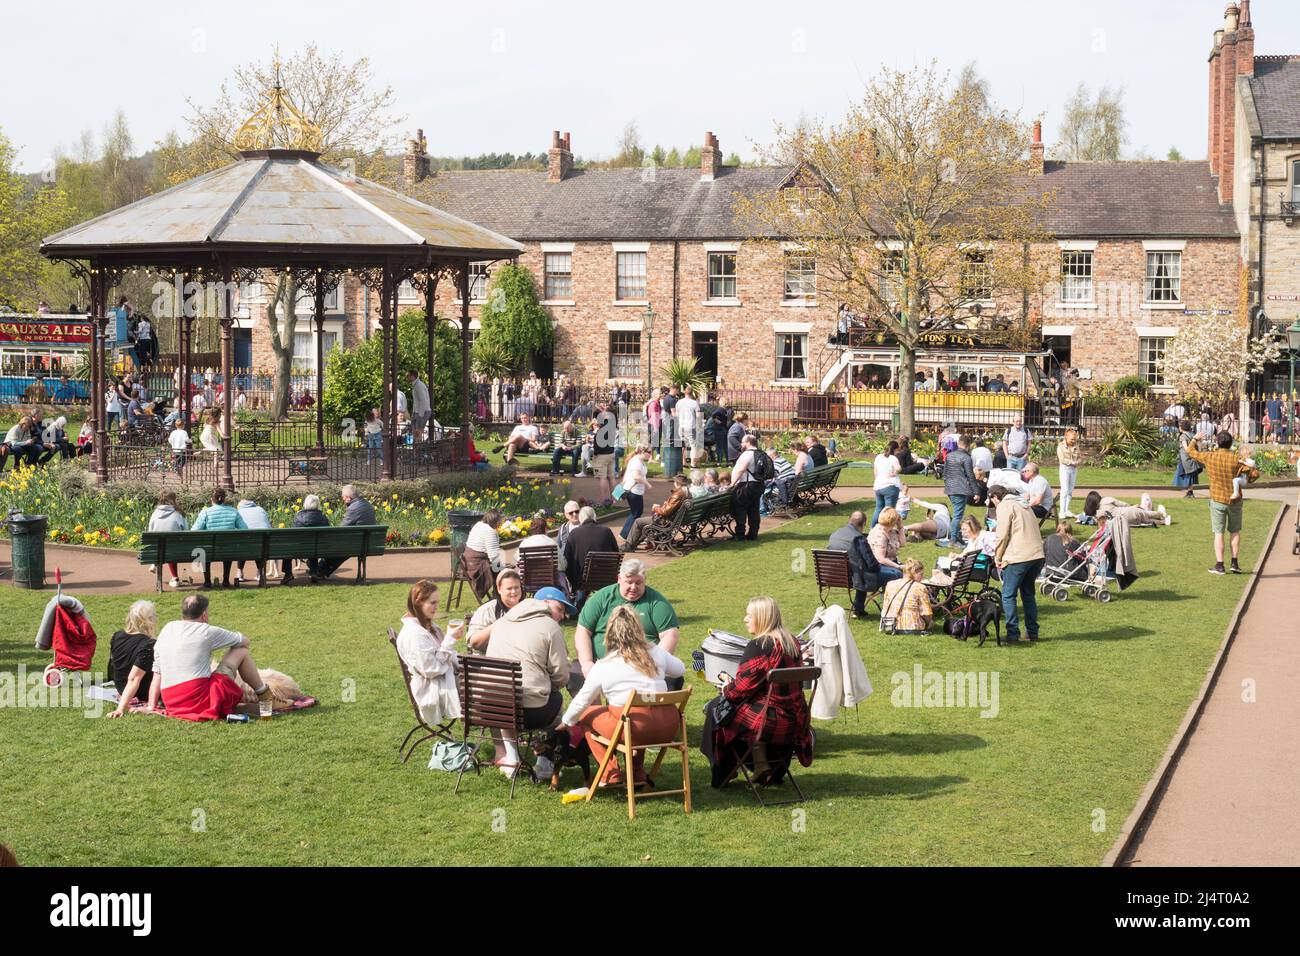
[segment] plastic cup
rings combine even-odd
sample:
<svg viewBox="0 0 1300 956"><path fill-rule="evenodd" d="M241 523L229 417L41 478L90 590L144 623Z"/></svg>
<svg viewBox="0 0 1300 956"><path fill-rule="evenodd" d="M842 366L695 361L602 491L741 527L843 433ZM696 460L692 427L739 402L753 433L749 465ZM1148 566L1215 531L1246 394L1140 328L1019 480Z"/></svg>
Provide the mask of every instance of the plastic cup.
<svg viewBox="0 0 1300 956"><path fill-rule="evenodd" d="M267 720L271 719L273 715L273 700L259 700L259 713L260 719Z"/></svg>

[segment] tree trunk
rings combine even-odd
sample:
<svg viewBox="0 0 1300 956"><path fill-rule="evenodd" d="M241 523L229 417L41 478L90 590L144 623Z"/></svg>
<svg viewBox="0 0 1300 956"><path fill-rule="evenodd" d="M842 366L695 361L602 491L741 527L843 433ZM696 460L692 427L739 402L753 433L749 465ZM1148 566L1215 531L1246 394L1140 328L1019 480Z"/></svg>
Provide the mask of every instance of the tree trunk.
<svg viewBox="0 0 1300 956"><path fill-rule="evenodd" d="M282 275L278 278L275 292L268 307L268 323L271 333L270 342L276 361L271 410L272 419L278 420L286 418L289 406L294 337L296 328L296 309L297 283ZM277 312L279 305L284 307L284 332L281 336Z"/></svg>
<svg viewBox="0 0 1300 956"><path fill-rule="evenodd" d="M915 416L915 393L914 389L916 352L913 346L900 339L899 350L899 370L898 374L900 434L914 436Z"/></svg>

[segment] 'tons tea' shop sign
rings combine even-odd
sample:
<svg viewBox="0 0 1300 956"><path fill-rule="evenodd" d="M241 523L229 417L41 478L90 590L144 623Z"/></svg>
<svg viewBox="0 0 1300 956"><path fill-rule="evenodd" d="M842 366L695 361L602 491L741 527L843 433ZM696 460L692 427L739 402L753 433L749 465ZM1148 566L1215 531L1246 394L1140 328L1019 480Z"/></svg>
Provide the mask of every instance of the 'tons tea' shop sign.
<svg viewBox="0 0 1300 956"><path fill-rule="evenodd" d="M0 317L0 344L90 345L93 328L91 322L81 321L64 322L58 321L24 320L10 320Z"/></svg>

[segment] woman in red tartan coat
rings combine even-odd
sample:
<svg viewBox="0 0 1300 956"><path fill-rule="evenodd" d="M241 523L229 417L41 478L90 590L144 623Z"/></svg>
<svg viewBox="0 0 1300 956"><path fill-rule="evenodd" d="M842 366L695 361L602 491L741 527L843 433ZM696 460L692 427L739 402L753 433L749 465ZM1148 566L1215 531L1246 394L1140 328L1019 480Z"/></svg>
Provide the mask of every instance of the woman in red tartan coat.
<svg viewBox="0 0 1300 956"><path fill-rule="evenodd" d="M754 638L747 647L735 675L722 689L722 697L736 706L734 716L718 727L715 712L718 699L709 703L700 747L712 766L712 785L721 788L735 775L740 758L750 741L754 741L754 772L757 783L780 783L789 757L795 755L804 767L812 763L813 743L808 706L800 684L773 687L766 678L771 670L803 666L798 642L783 624L778 604L770 597L757 597L750 600L745 617L746 628Z"/></svg>

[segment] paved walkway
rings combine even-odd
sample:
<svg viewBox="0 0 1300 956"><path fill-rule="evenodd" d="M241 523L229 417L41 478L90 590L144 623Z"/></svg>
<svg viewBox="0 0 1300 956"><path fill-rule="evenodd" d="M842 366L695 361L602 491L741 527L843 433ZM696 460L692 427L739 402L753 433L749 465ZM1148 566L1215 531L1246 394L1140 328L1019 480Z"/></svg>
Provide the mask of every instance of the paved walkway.
<svg viewBox="0 0 1300 956"><path fill-rule="evenodd" d="M1202 714L1164 792L1158 795L1153 815L1130 856L1132 866L1197 866L1296 865L1300 860L1300 664L1300 557L1293 555L1295 511L1289 510L1260 572L1257 587ZM1251 494L1295 504L1295 488ZM1253 684L1254 702L1247 702L1246 682Z"/></svg>

